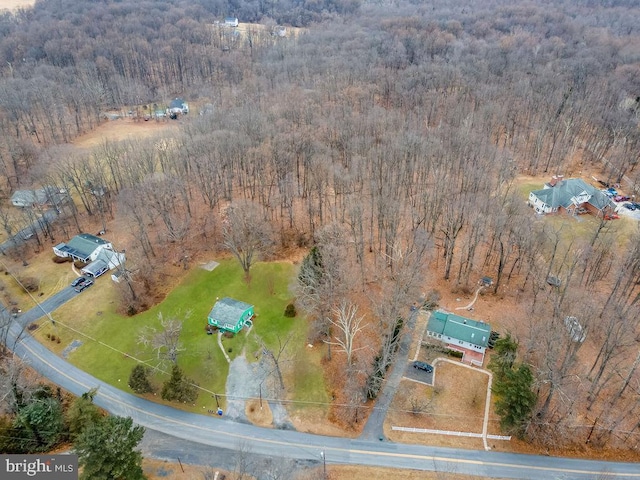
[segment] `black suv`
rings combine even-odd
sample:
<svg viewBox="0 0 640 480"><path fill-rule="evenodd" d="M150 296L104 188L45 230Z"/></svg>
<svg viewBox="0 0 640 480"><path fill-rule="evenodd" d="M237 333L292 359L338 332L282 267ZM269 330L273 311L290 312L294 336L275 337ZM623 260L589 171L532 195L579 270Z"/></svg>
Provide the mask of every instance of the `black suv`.
<svg viewBox="0 0 640 480"><path fill-rule="evenodd" d="M414 369L422 370L428 373L432 373L434 368L430 365L424 362L419 361L415 361L413 364Z"/></svg>
<svg viewBox="0 0 640 480"><path fill-rule="evenodd" d="M79 284L75 287L75 291L79 293L93 285L94 282L93 281L89 279L85 279L85 281Z"/></svg>
<svg viewBox="0 0 640 480"><path fill-rule="evenodd" d="M72 281L71 286L74 287L75 287L82 284L87 281L87 278L83 276L81 276Z"/></svg>

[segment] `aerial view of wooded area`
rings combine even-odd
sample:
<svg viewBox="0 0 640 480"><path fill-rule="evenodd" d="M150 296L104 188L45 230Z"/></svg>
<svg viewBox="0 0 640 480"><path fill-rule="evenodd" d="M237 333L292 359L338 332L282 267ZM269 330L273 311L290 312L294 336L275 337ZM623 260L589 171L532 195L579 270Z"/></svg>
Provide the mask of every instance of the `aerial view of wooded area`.
<svg viewBox="0 0 640 480"><path fill-rule="evenodd" d="M28 332L57 354L104 381L146 397L190 403L193 412L221 408L249 417L264 396L280 401L293 427L301 431L354 437L360 434L407 341L410 375L437 373L424 383L401 380L384 428L389 440L439 444L439 437L395 433L390 424L443 430L482 431L483 414L490 434L513 436L492 449L638 460L640 444L640 213L640 6L636 0L436 0L430 1L300 0L36 0L34 4L0 12L0 270L0 296L8 321L63 290L78 295L50 315L28 325ZM29 441L2 443L3 451L39 451L83 435L72 429L52 440L34 439L27 399L72 405L37 383L16 380L23 372L3 346L1 431ZM441 339L433 323L448 312L492 333L489 342L470 344L482 357ZM241 374L238 360L267 370L257 393L233 390L232 376ZM101 270L80 254L80 236L108 251ZM216 319L218 305L249 312L236 329ZM450 361L490 373L494 382L468 380ZM458 415L446 410L447 398L463 402ZM90 280L68 289L75 272ZM235 408L234 395L248 401Z"/></svg>

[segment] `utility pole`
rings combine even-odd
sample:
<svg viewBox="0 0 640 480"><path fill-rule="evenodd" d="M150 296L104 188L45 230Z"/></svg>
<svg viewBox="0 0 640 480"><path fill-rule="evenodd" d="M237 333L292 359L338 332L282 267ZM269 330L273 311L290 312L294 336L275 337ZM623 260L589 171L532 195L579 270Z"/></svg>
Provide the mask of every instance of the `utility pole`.
<svg viewBox="0 0 640 480"><path fill-rule="evenodd" d="M322 457L323 465L323 479L327 480L326 465L326 461L325 452L321 450L320 455Z"/></svg>

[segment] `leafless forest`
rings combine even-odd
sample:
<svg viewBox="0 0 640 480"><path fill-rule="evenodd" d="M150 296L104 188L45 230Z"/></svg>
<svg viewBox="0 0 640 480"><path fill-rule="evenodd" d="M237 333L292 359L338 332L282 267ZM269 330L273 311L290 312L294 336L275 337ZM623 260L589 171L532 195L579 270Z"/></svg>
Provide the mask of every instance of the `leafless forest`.
<svg viewBox="0 0 640 480"><path fill-rule="evenodd" d="M114 221L128 232L127 255L142 270L122 299L135 310L151 300L164 263L178 261L185 252L196 257L200 245L221 246L230 203L270 234L275 257L292 248L318 246L329 274L320 296L298 299L316 321L312 337L357 316L349 301L374 316L376 328L364 334L382 358L392 355L397 321L420 296L425 276L440 278L445 288L469 291L484 273L494 277L493 294L499 299L506 284L513 286L529 314L518 337L522 359L534 367L539 403L526 435L546 445L586 444L636 448L640 439L640 325L640 233L621 246L604 221L584 238L568 244L556 223L536 221L516 185L518 175L579 175L584 167L602 168L606 180L619 183L625 175L640 186L640 8L635 0L570 1L454 0L375 2L348 0L230 2L206 0L121 1L45 0L28 9L0 17L0 192L7 199L15 189L57 184L73 193L76 204L65 208L66 220L46 227L38 242L48 247L49 237L71 235L92 225ZM81 154L66 144L105 121L104 112L137 110L140 105L164 104L179 95L193 106L172 137L111 142ZM343 360L358 373L339 385L341 399L356 405L364 400L373 359L351 352ZM298 35L282 38L256 26L239 36L213 24L230 13L244 22L302 27ZM589 335L585 343L571 342L563 321L568 315L580 318ZM549 289L545 281L549 273L563 277L561 288ZM5 214L2 226L9 234L17 229ZM102 186L110 195L96 195Z"/></svg>

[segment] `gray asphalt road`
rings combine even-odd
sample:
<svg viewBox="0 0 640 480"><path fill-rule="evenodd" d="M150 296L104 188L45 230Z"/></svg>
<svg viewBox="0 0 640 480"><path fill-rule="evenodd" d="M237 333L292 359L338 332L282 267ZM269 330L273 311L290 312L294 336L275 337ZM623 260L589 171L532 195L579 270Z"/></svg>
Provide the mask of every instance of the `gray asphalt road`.
<svg viewBox="0 0 640 480"><path fill-rule="evenodd" d="M387 373L387 378L376 400L376 407L370 414L359 438L362 440L370 440L385 439L383 428L385 418L394 396L399 386L406 369L412 335L415 329L418 311L411 312L398 346L395 361Z"/></svg>
<svg viewBox="0 0 640 480"><path fill-rule="evenodd" d="M42 222L52 223L57 218L59 214L55 209L51 208L43 213L42 218L36 220L33 224L28 226L17 232L6 241L0 244L0 252L4 253L6 251L20 244L32 241L35 241L34 234L38 234L39 235L43 233L43 227Z"/></svg>
<svg viewBox="0 0 640 480"><path fill-rule="evenodd" d="M44 316L48 313L52 312L69 300L80 294L75 292L74 288L69 286L41 302L38 299L39 305L20 315L16 320L24 326Z"/></svg>
<svg viewBox="0 0 640 480"><path fill-rule="evenodd" d="M14 347L15 352L43 375L67 390L78 395L94 387L100 388L94 402L114 414L132 417L135 422L149 429L169 435L176 439L174 449L165 449L166 457L173 458L187 452L179 439L219 448L238 450L272 457L275 455L300 461L320 462L320 452L324 452L327 463L351 464L445 472L503 478L527 479L545 477L561 479L595 479L604 474L609 478L640 479L640 464L619 463L443 448L401 444L372 440L336 438L289 431L265 429L220 418L183 412L167 406L156 404L126 393L104 383L71 365L49 351L27 334ZM21 322L13 322L9 331L10 342L22 333Z"/></svg>

